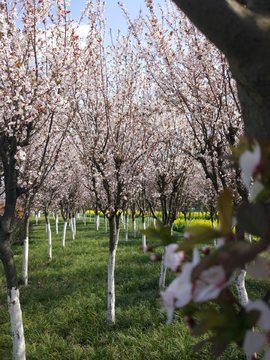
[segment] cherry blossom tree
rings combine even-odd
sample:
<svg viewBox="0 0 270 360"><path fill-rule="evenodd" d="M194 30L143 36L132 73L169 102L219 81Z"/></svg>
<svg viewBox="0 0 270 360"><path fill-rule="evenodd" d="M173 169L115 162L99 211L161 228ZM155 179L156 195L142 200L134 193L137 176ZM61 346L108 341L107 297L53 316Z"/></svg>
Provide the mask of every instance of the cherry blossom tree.
<svg viewBox="0 0 270 360"><path fill-rule="evenodd" d="M22 1L0 1L1 14L0 31L1 41L0 60L1 120L0 153L5 189L5 209L4 214L1 218L0 239L0 257L5 269L7 284L8 303L12 327L14 359L25 359L24 339L19 297L17 274L9 239L13 228L15 207L18 198L24 195L25 201L26 219L29 215L30 205L38 189L49 173L57 159L67 124L65 115L67 103L59 87L64 75L68 74L74 61L74 51L66 51L67 29L65 25L65 11L61 1L57 2L56 22L51 14L50 2ZM70 41L70 48L74 49L75 36L71 30ZM45 26L50 15L51 30ZM56 56L56 46L59 54L63 51L63 56ZM16 27L18 17L21 21L20 27ZM51 28L59 30L56 37ZM28 247L26 243L26 254Z"/></svg>
<svg viewBox="0 0 270 360"><path fill-rule="evenodd" d="M141 175L140 170L143 158L146 154L146 149L151 145L152 131L151 125L140 109L140 98L144 83L141 66L136 49L131 42L129 35L123 36L119 34L109 47L104 46L105 34L104 24L101 18L103 7L99 4L95 11L95 16L101 19L91 28L87 38L83 56L84 66L84 80L78 105L78 115L74 127L78 135L78 146L81 156L81 161L87 166L88 172L86 185L95 196L99 209L109 218L110 234L110 244L108 270L108 293L107 322L115 322L115 305L114 278L115 258L118 241L119 224L121 212L126 209L127 202L132 199L138 188L134 185ZM89 10L88 17L94 16Z"/></svg>

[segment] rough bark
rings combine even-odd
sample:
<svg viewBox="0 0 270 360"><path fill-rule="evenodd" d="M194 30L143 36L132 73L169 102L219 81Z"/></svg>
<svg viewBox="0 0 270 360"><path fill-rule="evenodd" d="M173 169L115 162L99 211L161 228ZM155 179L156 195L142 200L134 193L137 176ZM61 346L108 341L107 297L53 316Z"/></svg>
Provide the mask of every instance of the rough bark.
<svg viewBox="0 0 270 360"><path fill-rule="evenodd" d="M26 360L25 346L24 329L23 330L22 314L20 305L19 294L19 290L15 287L11 287L13 288L7 290L7 298L8 306L10 317L12 333L13 343L13 360Z"/></svg>
<svg viewBox="0 0 270 360"><path fill-rule="evenodd" d="M247 293L245 286L246 269L238 269L236 273L235 283L238 294L239 301L242 306L244 307L247 305L249 301Z"/></svg>
<svg viewBox="0 0 270 360"><path fill-rule="evenodd" d="M246 134L264 138L270 140L270 72L269 68L270 56L270 25L269 0L260 0L246 1L245 6L234 0L173 0L186 14L190 19L226 56L229 62L232 73L237 83L239 97L241 105Z"/></svg>

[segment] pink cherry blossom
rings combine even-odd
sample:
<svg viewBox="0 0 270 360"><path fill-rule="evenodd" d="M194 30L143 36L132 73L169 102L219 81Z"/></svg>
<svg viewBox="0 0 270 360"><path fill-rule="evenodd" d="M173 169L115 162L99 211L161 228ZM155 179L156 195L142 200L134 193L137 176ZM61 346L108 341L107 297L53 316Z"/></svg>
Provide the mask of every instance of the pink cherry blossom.
<svg viewBox="0 0 270 360"><path fill-rule="evenodd" d="M169 244L167 247L167 249L165 257L165 266L171 268L171 269L173 272L177 272L181 263L185 260L185 253L182 251L176 251L178 248L178 244Z"/></svg>
<svg viewBox="0 0 270 360"><path fill-rule="evenodd" d="M258 143L255 139L253 147L252 145L252 151L247 150L242 153L239 158L239 164L243 174L242 173L243 182L247 189L249 190L250 186L250 179L254 172L261 159L261 151L259 143Z"/></svg>
<svg viewBox="0 0 270 360"><path fill-rule="evenodd" d="M191 301L192 297L192 293L193 285L191 281L191 276L193 268L199 263L199 253L197 248L195 247L193 251L193 257L192 262L187 263L183 266L182 271L177 278L173 280L171 284L167 287L165 291L160 294L162 298L167 311L167 316L168 316L166 324L170 324L172 320L173 312L176 308L180 308L186 305Z"/></svg>
<svg viewBox="0 0 270 360"><path fill-rule="evenodd" d="M209 268L209 269L202 271L199 278L196 282L194 288L193 299L198 302L202 302L217 298L222 290L231 284L232 278L227 281L226 274L222 266L218 265Z"/></svg>
<svg viewBox="0 0 270 360"><path fill-rule="evenodd" d="M243 343L243 348L244 352L248 355L253 355L254 353L261 352L267 343L269 343L270 327L270 312L268 307L266 303L262 300L258 300L250 303L246 307L246 311L247 313L253 310L259 311L260 315L255 325L266 331L266 334L262 333L259 333L255 331L248 330L245 335ZM269 347L265 353L264 360L270 360L270 349Z"/></svg>

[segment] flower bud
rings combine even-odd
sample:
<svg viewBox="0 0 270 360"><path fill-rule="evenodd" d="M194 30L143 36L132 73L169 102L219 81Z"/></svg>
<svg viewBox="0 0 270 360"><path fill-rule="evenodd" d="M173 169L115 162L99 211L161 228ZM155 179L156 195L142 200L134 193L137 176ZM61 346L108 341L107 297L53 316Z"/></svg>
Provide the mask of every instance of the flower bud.
<svg viewBox="0 0 270 360"><path fill-rule="evenodd" d="M202 253L206 256L209 255L210 252L210 248L207 246L203 246L201 249Z"/></svg>
<svg viewBox="0 0 270 360"><path fill-rule="evenodd" d="M146 246L142 248L144 252L149 252L153 251L153 248L149 246Z"/></svg>
<svg viewBox="0 0 270 360"><path fill-rule="evenodd" d="M150 256L150 259L153 261L161 261L162 259L162 257L158 255L154 254Z"/></svg>

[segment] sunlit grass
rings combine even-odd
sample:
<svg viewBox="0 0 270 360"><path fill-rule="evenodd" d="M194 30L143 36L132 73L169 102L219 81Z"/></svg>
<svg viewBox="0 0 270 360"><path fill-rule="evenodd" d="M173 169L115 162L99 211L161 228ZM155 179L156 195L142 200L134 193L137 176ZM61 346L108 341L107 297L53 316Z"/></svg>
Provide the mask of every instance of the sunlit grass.
<svg viewBox="0 0 270 360"><path fill-rule="evenodd" d="M108 325L106 321L107 286L107 268L109 245L109 234L105 234L103 218L100 222L100 230L96 232L93 219L84 226L82 219L77 221L77 232L75 240L71 240L70 230L67 231L66 248L61 247L61 234L63 223L59 220L59 235L54 234L54 222L51 218L53 249L53 257L51 261L47 261L47 237L44 219L40 218L38 227L34 225L34 230L30 240L29 267L29 285L20 289L28 360L126 359L216 359L211 354L209 346L205 346L199 353L193 353L192 348L197 340L191 337L186 325L181 318L181 312L176 312L172 325L165 327L166 315L161 306L158 286L160 263L150 262L148 253L143 253L140 249L142 243L140 233L134 240L131 236L126 242L122 225L116 259L115 279L116 293L116 324ZM0 271L2 283L0 290L0 359L12 359L12 343L6 299L4 270L1 266ZM219 359L245 359L241 351L232 347ZM248 279L247 285L253 299L259 294L261 285ZM19 279L21 275L22 259L22 248L14 248L15 257ZM174 278L174 274L168 269L166 281L168 285ZM148 240L149 245L154 243Z"/></svg>

